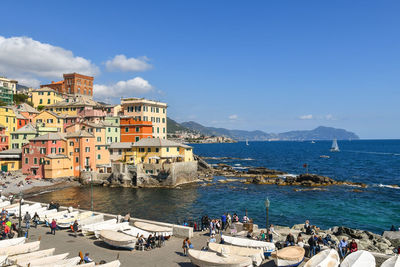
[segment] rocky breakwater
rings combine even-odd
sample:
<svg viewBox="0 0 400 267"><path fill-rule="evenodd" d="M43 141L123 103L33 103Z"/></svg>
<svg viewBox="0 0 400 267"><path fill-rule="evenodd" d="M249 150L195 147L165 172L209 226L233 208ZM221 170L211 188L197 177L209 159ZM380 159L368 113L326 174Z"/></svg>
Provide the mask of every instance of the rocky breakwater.
<svg viewBox="0 0 400 267"><path fill-rule="evenodd" d="M296 186L317 187L322 186L343 185L347 185L361 187L365 189L366 185L362 183L357 183L346 181L338 181L333 179L329 177L313 174L301 174L297 176L284 176L284 175L277 177L270 177L261 175L251 178L247 179L245 183L262 184L275 184L281 186Z"/></svg>

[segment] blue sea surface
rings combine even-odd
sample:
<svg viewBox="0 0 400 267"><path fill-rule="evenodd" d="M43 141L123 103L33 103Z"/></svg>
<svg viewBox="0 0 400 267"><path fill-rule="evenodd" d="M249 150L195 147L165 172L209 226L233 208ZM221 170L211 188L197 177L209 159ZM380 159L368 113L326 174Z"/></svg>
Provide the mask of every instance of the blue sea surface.
<svg viewBox="0 0 400 267"><path fill-rule="evenodd" d="M303 223L307 219L319 227L326 228L339 225L368 230L378 233L390 228L392 224L400 227L400 188L391 185L400 185L400 140L356 140L354 141L338 141L341 152L329 152L331 142L326 141L306 142L249 142L249 147L243 142L231 144L193 144L195 153L201 156L216 158L206 160L211 164L223 163L239 168L258 166L281 170L293 174L305 173L304 164L308 164L309 172L331 177L338 180L345 180L364 183L368 185L366 189L347 186L337 186L325 187L326 191L295 191L294 189L302 187L244 184L239 182L223 183L217 182L225 177L215 177L211 185L191 185L181 186L175 189L153 188L143 189L94 187L94 208L99 211L124 214L129 211L136 217L175 223L190 219L197 220L204 214L214 217L220 217L224 212L237 213L241 216L246 212L259 226L265 226L266 222L265 200L267 196L271 202L269 210L269 223L291 226L298 223ZM47 202L53 200L62 204L90 208L90 187L77 187L39 195L29 198L33 200ZM326 154L331 158L319 158ZM353 192L358 188L363 192Z"/></svg>

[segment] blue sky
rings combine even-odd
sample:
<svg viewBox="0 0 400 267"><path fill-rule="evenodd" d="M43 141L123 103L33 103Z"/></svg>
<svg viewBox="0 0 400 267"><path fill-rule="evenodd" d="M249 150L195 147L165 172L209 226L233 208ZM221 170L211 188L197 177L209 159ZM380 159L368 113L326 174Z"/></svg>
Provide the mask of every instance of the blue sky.
<svg viewBox="0 0 400 267"><path fill-rule="evenodd" d="M399 138L400 62L400 1L276 1L24 1L2 1L2 21L0 25L0 74L34 85L60 79L63 72L73 70L95 74L96 98L118 103L120 96L141 96L169 102L169 117L181 122L191 120L210 126L271 132L314 128L320 125L344 128L355 132L363 138Z"/></svg>

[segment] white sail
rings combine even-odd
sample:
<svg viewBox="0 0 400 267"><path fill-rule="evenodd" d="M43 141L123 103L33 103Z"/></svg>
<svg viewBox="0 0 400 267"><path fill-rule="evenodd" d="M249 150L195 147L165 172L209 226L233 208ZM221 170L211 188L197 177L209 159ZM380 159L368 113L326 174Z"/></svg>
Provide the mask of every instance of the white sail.
<svg viewBox="0 0 400 267"><path fill-rule="evenodd" d="M332 143L332 146L330 150L333 152L338 152L340 151L339 148L338 144L336 139L334 139Z"/></svg>
<svg viewBox="0 0 400 267"><path fill-rule="evenodd" d="M247 138L246 140L246 145L248 146L249 145L248 140Z"/></svg>

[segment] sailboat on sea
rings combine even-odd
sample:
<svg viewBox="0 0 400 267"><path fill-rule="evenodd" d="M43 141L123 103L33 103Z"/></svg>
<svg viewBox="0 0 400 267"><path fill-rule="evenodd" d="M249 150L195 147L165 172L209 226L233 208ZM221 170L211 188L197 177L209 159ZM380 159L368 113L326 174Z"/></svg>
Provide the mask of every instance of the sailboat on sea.
<svg viewBox="0 0 400 267"><path fill-rule="evenodd" d="M332 146L330 150L332 152L338 152L340 151L337 141L337 139L334 139L332 143Z"/></svg>
<svg viewBox="0 0 400 267"><path fill-rule="evenodd" d="M246 140L246 146L248 146L249 145L248 140L247 138Z"/></svg>

